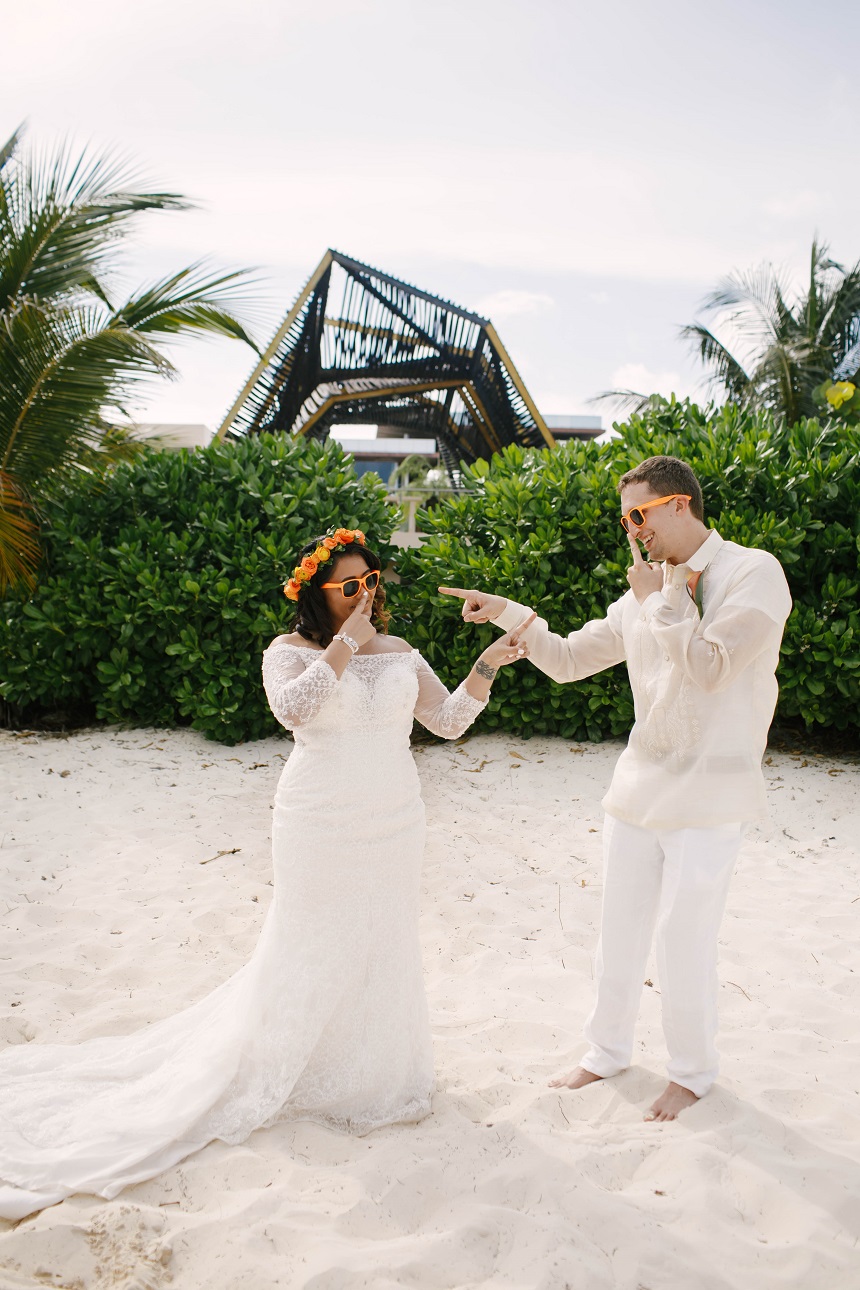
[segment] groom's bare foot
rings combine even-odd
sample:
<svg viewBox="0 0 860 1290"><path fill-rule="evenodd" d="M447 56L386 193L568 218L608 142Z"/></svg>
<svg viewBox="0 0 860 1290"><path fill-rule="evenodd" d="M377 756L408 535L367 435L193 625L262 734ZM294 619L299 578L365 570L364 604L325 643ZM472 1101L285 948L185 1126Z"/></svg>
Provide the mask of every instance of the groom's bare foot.
<svg viewBox="0 0 860 1290"><path fill-rule="evenodd" d="M581 1067L577 1067L572 1071L549 1082L549 1087L554 1088L564 1087L575 1090L597 1081L603 1078Z"/></svg>
<svg viewBox="0 0 860 1290"><path fill-rule="evenodd" d="M670 1082L660 1096L652 1105L649 1111L644 1117L645 1121L663 1122L673 1120L684 1110L696 1103L700 1099L688 1089L674 1082Z"/></svg>

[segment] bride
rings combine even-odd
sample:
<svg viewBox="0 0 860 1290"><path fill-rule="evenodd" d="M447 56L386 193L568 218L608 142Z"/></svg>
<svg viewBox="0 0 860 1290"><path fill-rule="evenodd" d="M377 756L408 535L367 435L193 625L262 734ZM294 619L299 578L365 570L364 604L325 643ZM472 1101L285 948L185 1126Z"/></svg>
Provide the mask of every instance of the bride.
<svg viewBox="0 0 860 1290"><path fill-rule="evenodd" d="M296 739L277 788L273 821L274 897L250 962L210 994L177 1015L122 1037L99 1038L71 1046L19 1044L0 1053L0 1218L18 1219L81 1191L112 1198L128 1185L150 1178L216 1139L238 1144L260 1126L296 1118L359 1134L393 1122L417 1120L428 1113L433 1083L432 1055L418 939L419 872L424 840L424 810L409 740L413 717L441 737L458 738L483 710L497 669L528 654L516 632L495 641L480 656L465 681L450 695L421 655L403 640L389 636L379 560L359 530L336 529L306 546L284 593L297 607L293 633L277 637L263 654L263 680L271 710Z"/></svg>

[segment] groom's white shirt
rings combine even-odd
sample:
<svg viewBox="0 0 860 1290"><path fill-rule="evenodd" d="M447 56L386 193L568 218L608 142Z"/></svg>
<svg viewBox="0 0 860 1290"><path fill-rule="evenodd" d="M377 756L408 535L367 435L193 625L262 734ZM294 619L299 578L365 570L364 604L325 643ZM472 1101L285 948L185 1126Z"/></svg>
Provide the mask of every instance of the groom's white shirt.
<svg viewBox="0 0 860 1290"><path fill-rule="evenodd" d="M565 637L552 633L540 617L524 632L532 663L559 683L579 680L626 660L634 699L635 723L602 805L610 815L641 827L659 829L709 827L758 819L767 811L761 763L778 690L775 674L783 630L792 602L782 566L770 553L724 541L714 529L686 565L664 565L664 588L640 605L630 590L609 606L605 619L593 620ZM532 610L510 599L495 625L508 632ZM701 617L685 586L690 574L703 570L703 613Z"/></svg>

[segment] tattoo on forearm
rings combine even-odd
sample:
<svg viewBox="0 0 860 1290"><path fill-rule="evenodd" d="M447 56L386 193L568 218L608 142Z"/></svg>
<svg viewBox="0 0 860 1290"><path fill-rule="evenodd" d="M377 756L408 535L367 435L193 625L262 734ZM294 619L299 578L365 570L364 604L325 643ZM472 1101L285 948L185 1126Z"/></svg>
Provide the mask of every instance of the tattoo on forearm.
<svg viewBox="0 0 860 1290"><path fill-rule="evenodd" d="M478 675L488 680L492 681L497 671L482 660L479 660L475 665L475 670Z"/></svg>

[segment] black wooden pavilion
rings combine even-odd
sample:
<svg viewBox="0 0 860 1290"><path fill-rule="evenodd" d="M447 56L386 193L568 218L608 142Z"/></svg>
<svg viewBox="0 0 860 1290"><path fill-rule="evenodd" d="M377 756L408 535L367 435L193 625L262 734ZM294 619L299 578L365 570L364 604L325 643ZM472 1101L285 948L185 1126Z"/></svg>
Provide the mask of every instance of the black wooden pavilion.
<svg viewBox="0 0 860 1290"><path fill-rule="evenodd" d="M525 446L554 446L555 442L489 320L332 250L328 250L307 282L218 430L217 438L276 431L326 438L333 424L376 423L407 437L434 437L448 472L515 443Z"/></svg>

